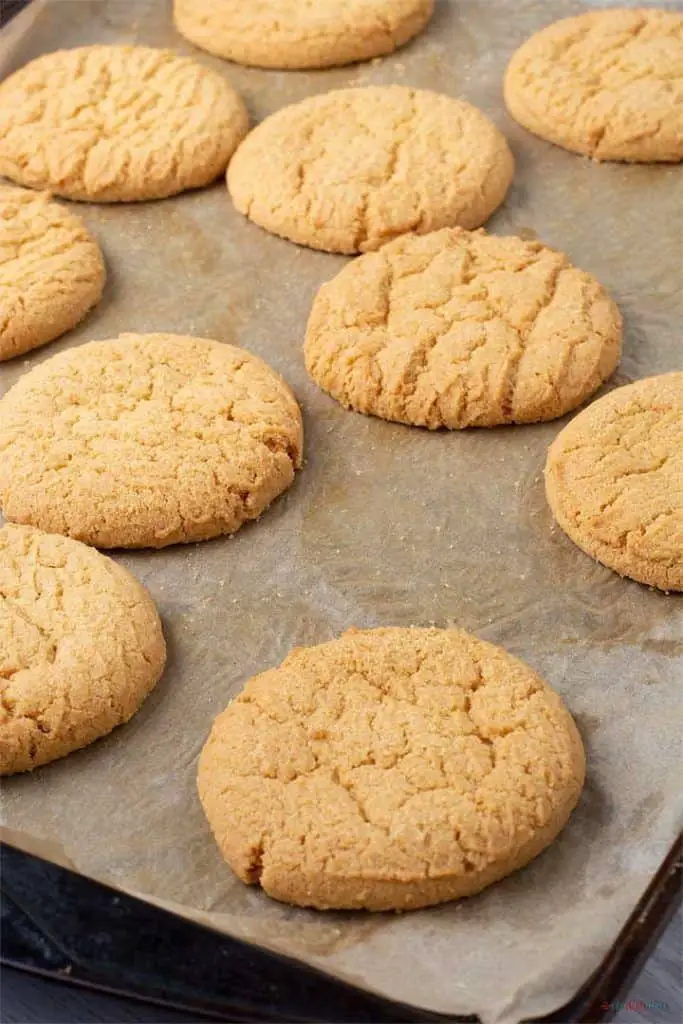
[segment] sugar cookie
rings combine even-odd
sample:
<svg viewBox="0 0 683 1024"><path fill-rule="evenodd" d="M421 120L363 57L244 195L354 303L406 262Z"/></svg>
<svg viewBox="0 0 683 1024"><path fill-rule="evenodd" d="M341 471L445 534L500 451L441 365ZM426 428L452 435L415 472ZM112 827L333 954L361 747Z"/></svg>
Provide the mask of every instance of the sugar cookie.
<svg viewBox="0 0 683 1024"><path fill-rule="evenodd" d="M241 99L219 73L173 52L138 46L98 45L50 53L33 60L0 84L0 174L30 188L47 189L71 199L105 202L157 199L208 184L223 172L233 151L248 129L248 117Z"/></svg>
<svg viewBox="0 0 683 1024"><path fill-rule="evenodd" d="M549 449L545 472L546 494L554 517L565 532L584 552L622 575L663 590L683 590L683 373L679 372L643 379L607 394L579 414L559 434Z"/></svg>
<svg viewBox="0 0 683 1024"><path fill-rule="evenodd" d="M213 54L244 64L272 68L321 68L361 61L391 53L423 30L433 12L434 0L272 0L249 1L239 0L174 0L174 18L177 29L191 42Z"/></svg>
<svg viewBox="0 0 683 1024"><path fill-rule="evenodd" d="M223 855L242 882L260 885L270 896L293 904L321 908L412 909L475 893L529 862L557 836L577 803L584 780L584 754L579 734L560 698L531 669L501 649L458 630L389 628L350 632L317 647L294 649L280 666L250 679L240 696L217 719L199 760L198 787L203 807Z"/></svg>
<svg viewBox="0 0 683 1024"><path fill-rule="evenodd" d="M301 465L302 427L299 407L285 382L261 360L242 349L210 340L166 334L132 335L66 350L25 374L0 402L0 498L5 518L71 536L99 547L157 547L235 532L245 521L255 519L293 481L295 470Z"/></svg>
<svg viewBox="0 0 683 1024"><path fill-rule="evenodd" d="M124 568L82 543L23 526L7 525L0 532L0 775L30 770L87 745L132 718L162 674L165 661L165 645L158 613L145 588Z"/></svg>
<svg viewBox="0 0 683 1024"><path fill-rule="evenodd" d="M514 163L505 138L481 112L465 102L444 95L397 86L376 86L332 91L282 109L262 122L240 145L228 169L228 187L237 209L263 228L301 244L328 251L347 253L373 250L398 235L412 231L424 233L452 224L474 229L484 222L503 200L512 179Z"/></svg>
<svg viewBox="0 0 683 1024"><path fill-rule="evenodd" d="M505 98L509 111L518 122L533 133L560 146L602 160L634 162L677 162L683 160L683 14L650 8L616 9L589 12L551 24L528 39L514 55L505 76Z"/></svg>
<svg viewBox="0 0 683 1024"><path fill-rule="evenodd" d="M406 235L350 263L317 294L309 319L305 344L306 368L317 383L346 407L382 418L435 429L532 422L558 417L580 404L613 372L619 360L622 340L621 318L617 307L594 278L571 265L565 255L538 243L451 228L425 235Z"/></svg>
<svg viewBox="0 0 683 1024"><path fill-rule="evenodd" d="M105 279L104 262L98 245L81 220L44 195L9 186L0 186L0 361L22 354L54 339L76 325L100 299Z"/></svg>

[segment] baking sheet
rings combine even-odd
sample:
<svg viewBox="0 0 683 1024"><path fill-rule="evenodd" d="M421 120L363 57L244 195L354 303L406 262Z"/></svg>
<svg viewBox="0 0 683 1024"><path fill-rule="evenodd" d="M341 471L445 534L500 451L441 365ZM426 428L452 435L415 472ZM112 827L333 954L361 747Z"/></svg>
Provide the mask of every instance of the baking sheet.
<svg viewBox="0 0 683 1024"><path fill-rule="evenodd" d="M209 189L156 203L77 207L106 252L109 277L102 302L88 319L68 337L0 368L1 394L28 368L71 345L128 331L173 330L241 344L274 365L292 385L305 411L307 462L291 490L259 521L230 538L194 546L115 555L146 583L161 610L169 646L169 665L161 683L131 723L89 749L4 785L3 820L35 851L231 933L295 956L385 996L451 1014L476 1012L488 1024L505 1024L549 1012L566 1002L594 970L656 871L680 826L680 693L683 682L683 597L649 591L593 563L552 525L540 480L546 448L563 424L433 434L348 413L314 386L304 371L301 347L308 310L317 288L336 273L346 259L302 249L266 234L236 214L221 183ZM565 697L578 722L589 754L587 788L569 826L556 844L526 870L468 901L401 916L309 912L285 907L236 881L217 853L195 794L195 762L213 718L251 675L279 662L293 645L324 641L350 626L457 624L504 646L533 666ZM518 161L514 187L489 229L539 238L562 249L609 287L626 317L626 342L623 363L612 384L683 367L680 327L683 241L683 183L681 167L596 165L533 138L507 118L501 98L500 79L509 54L535 28L585 7L568 1L440 0L429 32L389 58L345 69L280 73L241 68L196 52L174 32L165 2L37 2L0 36L0 75L55 47L113 41L171 46L221 70L244 95L254 121L310 94L350 84L401 82L464 97L478 105L506 132Z"/></svg>

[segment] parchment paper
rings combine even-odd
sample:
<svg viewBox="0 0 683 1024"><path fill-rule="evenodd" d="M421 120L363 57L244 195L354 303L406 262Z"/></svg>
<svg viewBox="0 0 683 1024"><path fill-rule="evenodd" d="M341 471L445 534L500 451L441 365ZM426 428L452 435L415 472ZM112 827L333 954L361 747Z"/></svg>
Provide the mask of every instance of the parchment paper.
<svg viewBox="0 0 683 1024"><path fill-rule="evenodd" d="M267 235L235 213L222 182L210 189L155 203L77 207L103 246L110 274L103 301L90 317L66 338L1 368L2 392L26 369L68 346L129 331L173 330L238 343L264 357L289 380L305 410L307 462L294 487L259 521L230 538L194 546L114 556L144 580L160 607L169 644L168 672L137 717L106 740L5 785L4 822L46 856L56 858L55 842L79 871L168 905L227 932L287 953L382 994L447 1013L477 1013L489 1024L544 1014L564 1004L595 969L657 869L681 824L679 692L683 683L683 601L651 591L594 564L552 525L540 481L546 448L565 421L535 426L434 434L348 413L315 387L304 372L301 345L309 306L316 289L343 265L344 259L307 250ZM401 916L304 912L279 905L235 880L213 844L194 790L195 763L213 718L253 674L279 662L293 645L326 641L348 625L458 624L504 646L533 665L566 699L580 726L588 753L588 782L579 807L559 841L530 867L472 900ZM305 96L345 85L396 81L464 97L481 107L508 135L517 161L515 184L489 229L539 238L562 249L609 288L626 316L626 344L622 367L611 385L683 366L680 326L683 188L680 167L597 165L531 137L505 115L499 83L509 54L537 27L583 8L567 1L440 0L428 33L388 59L334 71L280 73L241 68L193 51L175 32L164 2L61 2L36 2L3 37L2 75L43 51L95 42L123 41L175 47L220 70L244 94L254 120Z"/></svg>

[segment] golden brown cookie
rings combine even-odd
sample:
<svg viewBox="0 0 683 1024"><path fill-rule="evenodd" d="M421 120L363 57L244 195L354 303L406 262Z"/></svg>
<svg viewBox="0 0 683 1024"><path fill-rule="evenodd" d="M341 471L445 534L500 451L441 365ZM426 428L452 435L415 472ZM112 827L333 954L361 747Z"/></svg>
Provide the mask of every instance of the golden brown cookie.
<svg viewBox="0 0 683 1024"><path fill-rule="evenodd" d="M509 111L518 122L533 133L560 146L602 160L637 162L677 162L683 160L683 14L654 8L614 9L586 13L551 24L528 39L514 55L505 76L505 98Z"/></svg>
<svg viewBox="0 0 683 1024"><path fill-rule="evenodd" d="M534 422L559 417L591 395L615 369L621 353L621 317L615 304L594 278L571 265L566 256L537 242L448 228L426 235L406 235L352 262L318 292L310 314L305 343L306 366L313 379L344 406L366 414L432 429Z"/></svg>
<svg viewBox="0 0 683 1024"><path fill-rule="evenodd" d="M611 392L580 413L561 431L549 449L545 471L546 493L554 517L570 538L586 553L623 576L666 591L683 591L683 372L647 378Z"/></svg>
<svg viewBox="0 0 683 1024"><path fill-rule="evenodd" d="M160 677L165 663L165 645L159 616L146 590L127 570L92 549L73 540L27 527L8 525L0 531L0 775L30 770L85 746L132 718Z"/></svg>
<svg viewBox="0 0 683 1024"><path fill-rule="evenodd" d="M0 361L16 356L51 341L76 325L101 297L105 279L105 267L99 247L80 219L50 200L48 196L0 184Z"/></svg>
<svg viewBox="0 0 683 1024"><path fill-rule="evenodd" d="M462 101L436 93L395 86L374 86L329 92L282 109L262 122L238 148L227 173L228 187L237 209L266 230L312 248L345 253L374 250L397 235L412 231L424 233L452 224L474 229L483 223L504 199L513 176L514 162L504 137L479 110Z"/></svg>
<svg viewBox="0 0 683 1024"><path fill-rule="evenodd" d="M391 53L423 30L432 14L435 0L284 0L180 0L174 0L174 18L177 29L190 41L211 53L243 64L272 68L321 68L352 63Z"/></svg>
<svg viewBox="0 0 683 1024"><path fill-rule="evenodd" d="M222 853L240 879L287 903L320 908L412 909L472 894L526 864L552 842L569 818L582 790L585 766L581 738L561 699L527 666L500 649L457 629L386 628L349 632L327 644L293 650L280 666L254 677L215 722L199 761L198 788L204 810Z"/></svg>
<svg viewBox="0 0 683 1024"><path fill-rule="evenodd" d="M167 334L133 335L95 342L60 353L23 376L0 403L0 499L6 519L64 534L100 547L162 547L173 543L196 541L234 532L246 521L258 518L276 496L288 487L301 464L302 424L298 404L284 381L259 358L240 348L204 339Z"/></svg>
<svg viewBox="0 0 683 1024"><path fill-rule="evenodd" d="M241 99L219 73L173 52L138 46L98 45L50 53L33 60L0 84L0 174L30 188L46 188L70 199L106 202L157 199L208 184L223 172L233 151L248 129L248 117Z"/></svg>

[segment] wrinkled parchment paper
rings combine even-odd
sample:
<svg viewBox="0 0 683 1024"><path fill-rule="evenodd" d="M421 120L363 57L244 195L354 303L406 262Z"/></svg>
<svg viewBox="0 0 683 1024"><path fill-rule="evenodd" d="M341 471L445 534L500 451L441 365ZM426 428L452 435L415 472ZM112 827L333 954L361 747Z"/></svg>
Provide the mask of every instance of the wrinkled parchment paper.
<svg viewBox="0 0 683 1024"><path fill-rule="evenodd" d="M156 203L77 207L106 252L109 278L103 300L90 317L66 338L0 369L1 392L25 370L65 347L130 331L178 331L241 344L283 372L304 407L308 459L294 486L261 520L230 539L156 552L115 555L145 582L160 607L169 644L168 671L135 720L91 748L5 784L4 821L44 856L55 858L55 842L78 871L155 900L234 935L280 950L389 997L451 1014L477 1012L487 1024L505 1024L552 1011L567 1001L595 969L663 859L681 822L679 723L683 682L683 597L652 592L593 563L552 525L540 481L546 448L563 424L433 434L345 412L307 379L300 350L309 306L318 286L337 272L345 259L306 250L265 234L235 212L222 185ZM282 906L235 880L215 848L195 793L195 762L212 720L251 675L279 662L293 645L325 641L349 625L429 624L463 626L523 657L564 695L579 724L588 753L588 782L578 809L558 842L527 869L471 900L401 916L307 912ZM5 32L0 54L2 75L45 50L98 42L137 42L177 48L220 70L242 92L256 121L289 102L343 85L400 82L462 96L480 106L509 137L518 164L514 187L489 229L543 240L564 250L610 289L626 316L624 362L612 384L683 367L682 308L683 171L680 167L597 165L529 136L504 113L500 82L509 54L535 28L583 8L566 0L440 2L428 33L388 59L339 70L283 73L241 68L193 51L174 31L165 2L36 2Z"/></svg>

